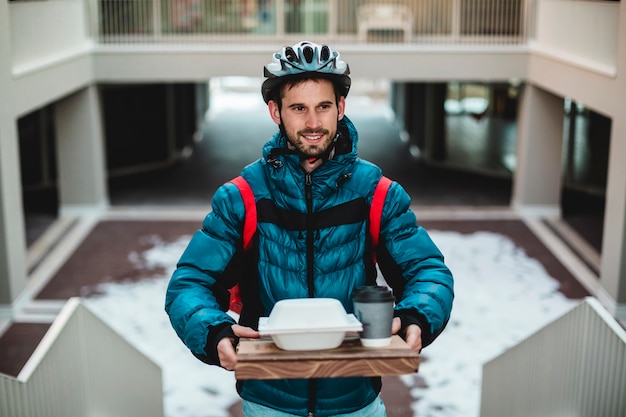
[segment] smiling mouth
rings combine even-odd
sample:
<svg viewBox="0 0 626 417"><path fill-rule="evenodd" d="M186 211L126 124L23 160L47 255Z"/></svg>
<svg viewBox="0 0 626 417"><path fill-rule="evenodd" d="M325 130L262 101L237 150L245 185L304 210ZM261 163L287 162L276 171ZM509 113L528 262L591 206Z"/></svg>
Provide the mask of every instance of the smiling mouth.
<svg viewBox="0 0 626 417"><path fill-rule="evenodd" d="M321 141L325 136L328 132L326 131L309 132L303 131L304 132L300 132L300 136L305 140L308 142L315 143Z"/></svg>
<svg viewBox="0 0 626 417"><path fill-rule="evenodd" d="M320 141L323 137L323 135L303 135L303 137L306 141L311 142L316 142Z"/></svg>

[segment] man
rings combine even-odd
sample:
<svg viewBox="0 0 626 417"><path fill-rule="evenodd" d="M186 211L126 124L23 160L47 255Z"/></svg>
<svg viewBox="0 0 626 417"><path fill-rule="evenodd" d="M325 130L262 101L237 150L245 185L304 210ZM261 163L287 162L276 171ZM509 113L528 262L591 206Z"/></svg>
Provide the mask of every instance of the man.
<svg viewBox="0 0 626 417"><path fill-rule="evenodd" d="M353 312L351 294L356 287L376 283L376 268L372 257L367 217L374 190L383 173L378 167L357 157L357 131L345 114L346 99L350 86L349 69L335 50L309 42L301 42L274 54L272 63L266 65L262 93L272 119L280 129L264 147L262 158L243 169L242 175L252 187L257 208L257 227L252 250L243 250L242 239L246 209L239 189L229 182L219 188L214 195L210 212L184 252L171 279L166 296L166 310L177 333L195 356L207 363L233 370L237 361L235 347L240 337L257 338L258 317L269 315L274 304L283 299L326 297L340 300L348 312ZM376 258L386 281L393 289L396 300L392 332L401 336L416 353L432 342L443 329L449 319L453 297L453 278L440 252L410 210L410 197L395 181L388 190L384 203ZM346 378L237 381L246 416L385 416L385 409L380 398L381 378ZM237 283L240 287L244 306L238 323L227 313L228 289Z"/></svg>

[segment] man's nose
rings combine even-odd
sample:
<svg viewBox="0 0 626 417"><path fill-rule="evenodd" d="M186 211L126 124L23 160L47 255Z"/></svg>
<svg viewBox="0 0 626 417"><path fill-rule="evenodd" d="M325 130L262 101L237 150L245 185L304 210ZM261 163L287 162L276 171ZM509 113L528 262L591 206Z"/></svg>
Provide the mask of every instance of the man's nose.
<svg viewBox="0 0 626 417"><path fill-rule="evenodd" d="M305 120L306 126L307 128L311 128L313 129L318 128L321 124L320 120L316 113L314 112L309 112L307 115L306 122Z"/></svg>

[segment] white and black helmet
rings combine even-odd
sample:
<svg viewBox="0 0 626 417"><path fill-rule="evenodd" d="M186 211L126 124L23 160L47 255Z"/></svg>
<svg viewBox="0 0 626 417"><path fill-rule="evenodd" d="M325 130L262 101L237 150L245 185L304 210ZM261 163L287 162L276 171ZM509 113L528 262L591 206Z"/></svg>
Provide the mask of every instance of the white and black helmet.
<svg viewBox="0 0 626 417"><path fill-rule="evenodd" d="M272 62L264 66L264 76L267 77L262 86L262 93L264 101L268 103L272 98L273 91L289 77L307 73L315 73L332 80L339 88L342 95L347 97L351 84L351 80L349 76L350 71L347 63L339 59L340 54L326 45L319 45L305 40L292 46L286 46L281 51L274 54Z"/></svg>

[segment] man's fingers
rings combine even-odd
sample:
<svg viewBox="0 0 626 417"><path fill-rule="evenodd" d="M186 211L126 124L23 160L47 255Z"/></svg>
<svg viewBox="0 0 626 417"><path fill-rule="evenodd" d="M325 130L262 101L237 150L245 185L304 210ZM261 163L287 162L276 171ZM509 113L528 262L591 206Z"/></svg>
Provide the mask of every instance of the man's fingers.
<svg viewBox="0 0 626 417"><path fill-rule="evenodd" d="M217 351L219 360L222 367L228 370L234 370L235 366L237 362L237 358L235 349L233 345L234 341L232 338L224 338L219 341L217 347Z"/></svg>
<svg viewBox="0 0 626 417"><path fill-rule="evenodd" d="M237 362L237 357L234 345L235 341L232 337L225 337L218 342L217 351L219 360L222 367L228 370L234 370ZM259 332L249 327L241 326L236 324L232 326L233 333L237 336L245 338L259 338L260 336Z"/></svg>
<svg viewBox="0 0 626 417"><path fill-rule="evenodd" d="M239 337L250 338L259 338L260 336L259 332L249 327L241 326L236 324L232 326L232 329L235 335Z"/></svg>
<svg viewBox="0 0 626 417"><path fill-rule="evenodd" d="M392 321L392 334L397 334L399 331L401 327L401 319L398 317L394 317Z"/></svg>
<svg viewBox="0 0 626 417"><path fill-rule="evenodd" d="M407 326L404 334L401 335L409 347L413 350L419 353L422 348L421 328L414 324ZM392 322L392 334L398 334L401 328L401 318L395 317Z"/></svg>
<svg viewBox="0 0 626 417"><path fill-rule="evenodd" d="M413 324L408 326L406 330L406 341L411 349L418 353L422 350L422 338L421 336L422 332L419 326Z"/></svg>

